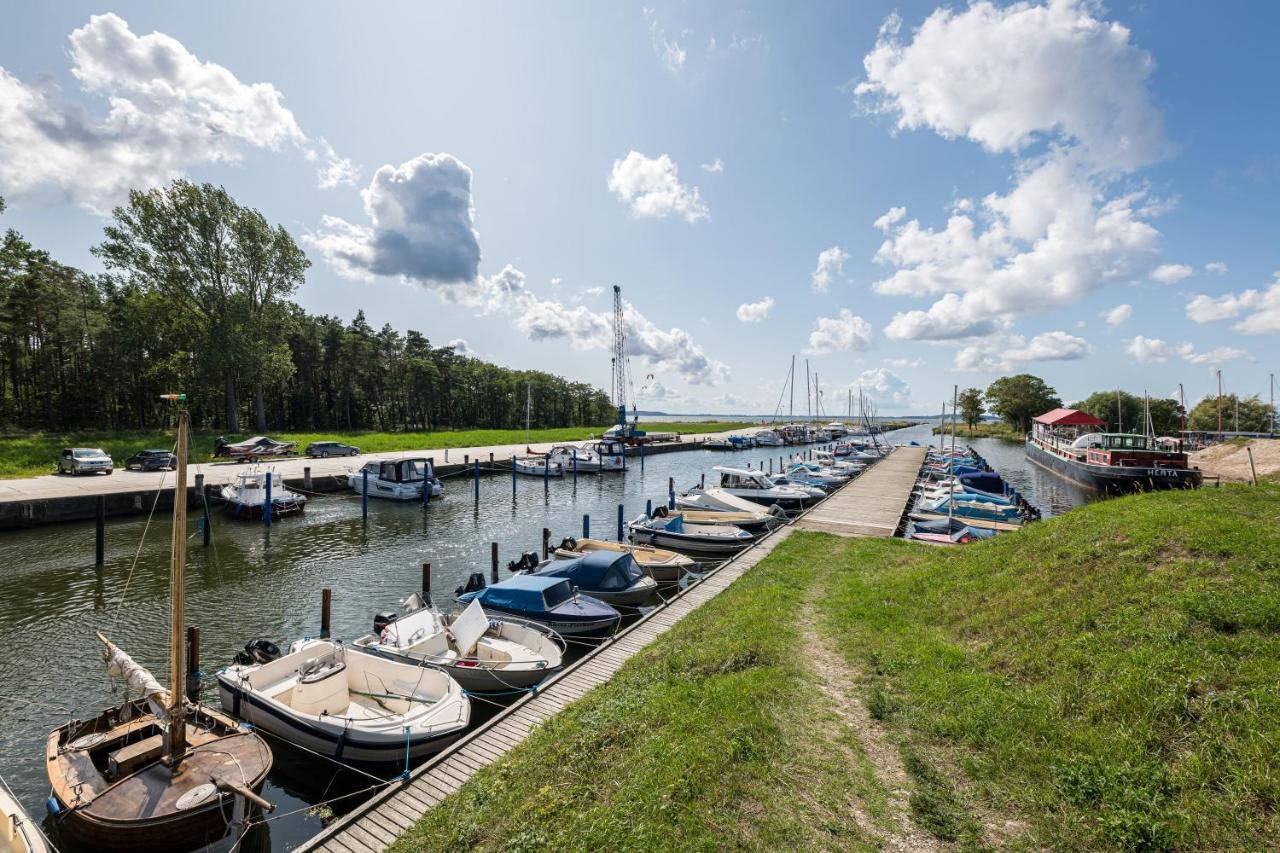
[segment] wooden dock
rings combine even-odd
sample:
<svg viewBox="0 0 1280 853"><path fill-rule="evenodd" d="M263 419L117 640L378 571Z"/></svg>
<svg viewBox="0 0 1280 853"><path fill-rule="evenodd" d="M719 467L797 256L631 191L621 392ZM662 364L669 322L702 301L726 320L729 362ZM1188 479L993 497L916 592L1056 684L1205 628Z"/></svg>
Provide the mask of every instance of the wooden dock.
<svg viewBox="0 0 1280 853"><path fill-rule="evenodd" d="M475 772L495 761L526 738L533 729L596 686L608 681L628 659L685 617L733 583L789 535L794 526L785 525L674 598L668 605L656 610L540 686L536 694L528 694L438 756L415 769L406 783L393 784L295 849L331 853L361 853L384 850L423 815L463 785Z"/></svg>
<svg viewBox="0 0 1280 853"><path fill-rule="evenodd" d="M905 446L896 448L892 454L877 463L847 486L824 501L795 523L801 529L852 537L893 537L910 502L911 493L929 448Z"/></svg>

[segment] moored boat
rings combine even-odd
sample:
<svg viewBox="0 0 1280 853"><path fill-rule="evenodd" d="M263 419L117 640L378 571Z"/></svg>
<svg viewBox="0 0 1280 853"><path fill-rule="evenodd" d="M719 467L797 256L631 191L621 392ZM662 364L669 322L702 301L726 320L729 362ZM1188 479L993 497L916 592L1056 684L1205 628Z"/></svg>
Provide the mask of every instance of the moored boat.
<svg viewBox="0 0 1280 853"><path fill-rule="evenodd" d="M634 606L649 601L657 589L657 582L642 570L630 553L600 550L574 559L554 559L542 562L531 574L541 577L566 578L581 592L613 606Z"/></svg>
<svg viewBox="0 0 1280 853"><path fill-rule="evenodd" d="M732 525L687 523L678 515L664 517L651 517L643 514L629 523L631 541L641 544L646 544L673 549L690 554L715 558L726 558L749 546L755 539L752 534Z"/></svg>
<svg viewBox="0 0 1280 853"><path fill-rule="evenodd" d="M1035 418L1032 432L1026 440L1026 455L1029 461L1057 475L1096 492L1119 494L1150 490L1199 487L1203 478L1202 472L1190 464L1180 439L1147 435L1102 432L1105 422L1085 412L1061 408L1052 410Z"/></svg>
<svg viewBox="0 0 1280 853"><path fill-rule="evenodd" d="M530 455L530 456L515 457L514 464L517 473L528 476L545 477L561 477L565 474L562 464L549 460L546 456Z"/></svg>
<svg viewBox="0 0 1280 853"><path fill-rule="evenodd" d="M228 512L236 518L262 519L269 489L271 510L273 518L300 513L305 509L307 498L286 488L277 472L252 470L238 474L234 483L224 485L220 493Z"/></svg>
<svg viewBox="0 0 1280 853"><path fill-rule="evenodd" d="M443 495L443 484L435 477L430 460L422 457L396 460L374 460L367 463L360 469L348 474L348 486L357 494L363 494L367 480L369 496L403 501L422 500L424 488L429 488L431 498Z"/></svg>
<svg viewBox="0 0 1280 853"><path fill-rule="evenodd" d="M4 853L47 853L50 847L38 823L33 820L0 779L0 820L4 824L0 828L0 850Z"/></svg>
<svg viewBox="0 0 1280 853"><path fill-rule="evenodd" d="M562 636L585 637L601 637L614 633L621 619L621 614L610 605L591 596L576 592L570 581L564 578L519 574L487 586L482 573L474 573L466 586L458 590L458 601L468 604L475 599L489 613L509 614L545 625Z"/></svg>
<svg viewBox="0 0 1280 853"><path fill-rule="evenodd" d="M576 538L568 537L555 549L554 556L560 559L571 559L598 551L623 552L631 554L641 568L656 581L664 583L678 581L682 574L698 570L699 564L693 558L675 551L648 546L588 538Z"/></svg>

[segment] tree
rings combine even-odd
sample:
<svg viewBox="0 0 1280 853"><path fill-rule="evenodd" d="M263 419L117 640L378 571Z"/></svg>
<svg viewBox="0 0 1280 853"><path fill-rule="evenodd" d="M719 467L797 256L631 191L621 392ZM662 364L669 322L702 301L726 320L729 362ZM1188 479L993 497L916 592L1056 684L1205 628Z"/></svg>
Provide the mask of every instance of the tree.
<svg viewBox="0 0 1280 853"><path fill-rule="evenodd" d="M972 429L976 426L984 412L983 392L977 388L969 388L959 394L958 402L961 415L968 427Z"/></svg>
<svg viewBox="0 0 1280 853"><path fill-rule="evenodd" d="M1221 422L1223 431L1236 431L1247 432L1270 432L1275 410L1256 395L1242 399L1233 393L1222 396L1221 409ZM1200 432L1216 432L1219 428L1219 399L1215 394L1204 398L1192 408L1187 420L1187 430Z"/></svg>
<svg viewBox="0 0 1280 853"><path fill-rule="evenodd" d="M1149 407L1151 418L1151 427L1156 435L1178 435L1181 428L1182 410L1178 401L1165 398L1146 398L1123 391L1108 390L1095 392L1074 407L1106 421L1106 430L1113 432L1123 431L1143 434L1147 433L1146 412Z"/></svg>
<svg viewBox="0 0 1280 853"><path fill-rule="evenodd" d="M1028 374L999 378L989 386L985 394L988 409L1010 425L1024 432L1030 429L1033 417L1063 405L1055 390L1038 377Z"/></svg>

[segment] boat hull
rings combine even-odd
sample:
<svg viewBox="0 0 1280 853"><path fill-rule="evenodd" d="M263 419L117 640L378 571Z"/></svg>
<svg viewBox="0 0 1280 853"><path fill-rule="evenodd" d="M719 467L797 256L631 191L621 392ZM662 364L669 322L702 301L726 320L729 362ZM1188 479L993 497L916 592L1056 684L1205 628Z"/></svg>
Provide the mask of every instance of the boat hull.
<svg viewBox="0 0 1280 853"><path fill-rule="evenodd" d="M227 500L226 509L229 515L236 518L252 520L262 520L264 504L246 504L231 500ZM272 501L272 519L301 514L305 508L305 501Z"/></svg>
<svg viewBox="0 0 1280 853"><path fill-rule="evenodd" d="M751 544L751 539L710 540L705 537L678 534L641 528L631 528L630 538L634 543L658 547L695 555L717 558L726 558L740 552Z"/></svg>
<svg viewBox="0 0 1280 853"><path fill-rule="evenodd" d="M1028 460L1047 471L1092 491L1102 494L1129 494L1142 491L1198 488L1202 481L1202 474L1198 469L1150 468L1108 466L1068 461L1028 441L1026 445L1026 456Z"/></svg>

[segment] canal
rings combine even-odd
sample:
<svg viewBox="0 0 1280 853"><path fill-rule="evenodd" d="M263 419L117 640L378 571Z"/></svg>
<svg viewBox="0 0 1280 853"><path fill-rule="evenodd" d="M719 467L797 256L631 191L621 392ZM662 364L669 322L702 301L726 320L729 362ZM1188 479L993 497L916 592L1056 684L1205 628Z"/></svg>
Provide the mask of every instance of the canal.
<svg viewBox="0 0 1280 853"><path fill-rule="evenodd" d="M553 542L581 534L584 514L589 514L592 536L615 538L619 503L627 520L643 511L646 500L665 502L669 476L682 491L718 464L743 465L778 457L778 447L738 452L691 451L648 456L642 469L637 458L626 474L587 475L548 482L522 476L514 486L506 475L481 478L479 501L468 478L448 479L444 498L423 506L372 500L365 521L358 496L341 494L312 497L303 515L279 520L268 530L259 523L234 521L215 511L211 546L203 548L194 517L190 528L186 624L200 626L204 701L218 704L214 673L251 639L263 636L281 645L319 632L321 588L333 589L332 628L334 637L350 639L370 631L375 612L397 609L400 600L420 587L422 563L432 563L434 596L443 605L472 572L490 570L490 543L498 542L501 565L540 545L542 528L550 528ZM166 671L170 523L167 512L109 522L105 566L94 569L93 524L73 523L0 534L0 650L0 681L5 687L0 759L5 779L35 818L43 817L48 785L43 763L44 741L49 731L72 717L88 717L121 702L106 676L94 630L100 630L163 679ZM311 806L357 790L363 799L372 780L269 739L277 760L263 794L278 807L269 822L246 837L238 850L286 850L312 835L345 806L341 799L320 809ZM1026 462L1019 444L981 438L970 443L1048 516L1060 513L1086 499L1081 491ZM891 433L890 441L930 441L928 425ZM495 709L477 701L472 720L486 719Z"/></svg>

